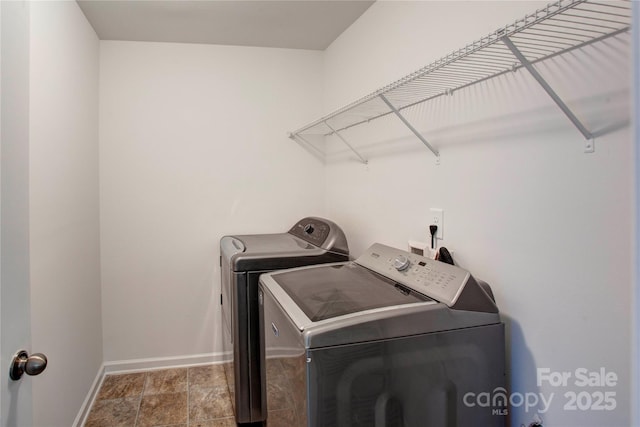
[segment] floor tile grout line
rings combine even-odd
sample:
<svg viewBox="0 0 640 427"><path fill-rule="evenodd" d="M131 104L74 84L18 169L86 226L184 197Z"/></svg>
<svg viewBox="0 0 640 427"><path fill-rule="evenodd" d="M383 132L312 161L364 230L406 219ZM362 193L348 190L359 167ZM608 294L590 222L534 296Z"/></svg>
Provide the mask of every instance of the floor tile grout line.
<svg viewBox="0 0 640 427"><path fill-rule="evenodd" d="M187 390L187 423L187 427L190 427L190 380L191 370L189 367L187 370L187 382L186 386Z"/></svg>
<svg viewBox="0 0 640 427"><path fill-rule="evenodd" d="M135 424L133 424L137 427L138 425L141 407L142 401L142 399L144 395L144 391L146 386L146 382L148 374L146 371L144 374L143 386L140 394L139 397L138 407L136 415Z"/></svg>
<svg viewBox="0 0 640 427"><path fill-rule="evenodd" d="M139 393L133 427L140 427L143 420L141 419L142 413L142 400L144 399L146 391L151 388L149 383L150 379L151 371L143 372L141 391ZM191 394L192 383L196 378L193 373L191 367L187 367L186 370L187 405L186 410L186 427L191 427L193 424L190 416ZM221 382L214 382L203 388L208 389L218 389L223 387L227 393L228 404L233 405L230 401L231 398L229 386L225 373ZM231 417L226 416L224 417L217 417L201 421L212 421L232 418L230 419L236 419L232 414ZM211 365L207 365L211 368L216 364ZM172 390L172 393L176 393L176 390ZM167 369L160 371L169 371ZM163 395L168 393L159 393ZM166 426L167 427L171 427L174 425ZM198 385L196 389L200 388ZM115 399L118 400L124 400L122 399Z"/></svg>

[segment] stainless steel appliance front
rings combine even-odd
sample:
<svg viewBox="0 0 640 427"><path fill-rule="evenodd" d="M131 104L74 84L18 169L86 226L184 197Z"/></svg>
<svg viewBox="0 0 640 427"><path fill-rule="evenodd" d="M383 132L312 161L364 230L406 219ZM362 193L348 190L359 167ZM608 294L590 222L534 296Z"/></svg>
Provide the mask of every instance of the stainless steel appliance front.
<svg viewBox="0 0 640 427"><path fill-rule="evenodd" d="M486 285L478 282L464 270L376 244L356 261L290 270L262 275L260 282L262 343L267 389L268 423L289 420L292 426L327 427L412 426L451 427L477 425L485 427L501 427L505 426L504 408L491 408L468 404L474 400L465 397L505 391L505 356L504 327Z"/></svg>
<svg viewBox="0 0 640 427"><path fill-rule="evenodd" d="M233 357L224 367L228 382L237 423L258 423L265 420L266 416L263 393L264 386L259 344L258 287L259 276L265 272L287 268L348 260L348 248L346 239L341 229L332 222L321 218L309 217L298 221L287 233L225 236L220 240L221 290L220 298L223 320L224 351Z"/></svg>

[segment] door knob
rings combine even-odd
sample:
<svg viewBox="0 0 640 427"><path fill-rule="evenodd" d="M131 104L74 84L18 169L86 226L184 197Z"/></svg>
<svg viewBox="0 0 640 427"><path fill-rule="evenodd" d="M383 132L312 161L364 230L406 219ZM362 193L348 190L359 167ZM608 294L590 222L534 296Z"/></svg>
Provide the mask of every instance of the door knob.
<svg viewBox="0 0 640 427"><path fill-rule="evenodd" d="M30 356L27 351L22 350L14 355L10 368L10 378L15 381L19 380L24 373L31 376L37 375L43 372L47 365L47 359L45 355L41 353L35 353Z"/></svg>

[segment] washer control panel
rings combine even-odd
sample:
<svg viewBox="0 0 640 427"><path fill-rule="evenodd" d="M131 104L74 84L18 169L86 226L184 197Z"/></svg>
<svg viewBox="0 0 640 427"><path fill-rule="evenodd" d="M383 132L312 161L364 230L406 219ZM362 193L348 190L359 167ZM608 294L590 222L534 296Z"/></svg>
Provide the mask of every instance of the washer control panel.
<svg viewBox="0 0 640 427"><path fill-rule="evenodd" d="M364 254L355 261L359 265L374 271L414 290L449 306L453 306L470 277L470 273L462 268L424 257L377 243L366 250Z"/></svg>
<svg viewBox="0 0 640 427"><path fill-rule="evenodd" d="M393 266L399 271L403 271L407 269L410 265L411 264L409 260L406 256L402 255L398 255L393 262Z"/></svg>

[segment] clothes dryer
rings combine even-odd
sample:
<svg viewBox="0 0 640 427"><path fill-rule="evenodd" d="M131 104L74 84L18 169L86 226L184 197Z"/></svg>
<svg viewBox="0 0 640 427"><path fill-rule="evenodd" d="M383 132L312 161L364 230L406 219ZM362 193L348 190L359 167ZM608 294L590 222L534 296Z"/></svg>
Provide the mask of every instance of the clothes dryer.
<svg viewBox="0 0 640 427"><path fill-rule="evenodd" d="M221 291L220 301L222 310L224 351L233 355L233 360L224 365L237 423L259 423L266 418L266 409L263 405L262 367L259 348L258 278L262 273L287 268L349 260L349 252L347 240L341 228L333 222L322 218L309 217L299 220L287 233L224 236L220 241Z"/></svg>

